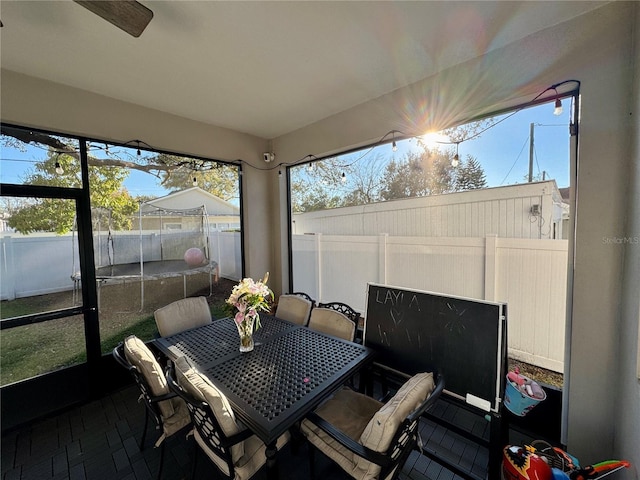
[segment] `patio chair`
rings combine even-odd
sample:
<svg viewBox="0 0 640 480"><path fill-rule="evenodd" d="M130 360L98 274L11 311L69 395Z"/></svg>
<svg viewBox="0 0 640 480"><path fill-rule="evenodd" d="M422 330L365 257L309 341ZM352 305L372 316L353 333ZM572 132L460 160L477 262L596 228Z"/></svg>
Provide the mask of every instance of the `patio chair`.
<svg viewBox="0 0 640 480"><path fill-rule="evenodd" d="M192 297L178 300L158 309L154 311L154 316L159 334L163 337L170 336L181 332L190 329L205 325L212 321L210 308L205 297L200 296L198 297Z"/></svg>
<svg viewBox="0 0 640 480"><path fill-rule="evenodd" d="M341 338L350 341L354 341L356 328L356 324L348 317L339 311L330 308L318 307L311 311L308 327L316 331Z"/></svg>
<svg viewBox="0 0 640 480"><path fill-rule="evenodd" d="M421 415L434 404L444 388L444 378L430 373L418 373L409 379L386 403L381 402L345 387L324 403L318 409L307 416L301 423L301 431L314 448L310 448L310 464L311 478L314 479L314 452L316 447L353 478L361 480L383 479L392 480L397 478L409 454L417 442L419 420Z"/></svg>
<svg viewBox="0 0 640 480"><path fill-rule="evenodd" d="M313 301L299 294L282 294L279 297L275 316L299 325L306 326L309 320L309 316L313 306Z"/></svg>
<svg viewBox="0 0 640 480"><path fill-rule="evenodd" d="M186 403L170 390L160 364L143 341L132 334L112 350L114 359L131 373L141 393L140 398L145 403L145 418L142 436L139 445L140 450L144 449L149 417L152 417L156 425L156 429L162 429L162 434L155 442L154 447L161 447L160 462L157 478L161 477L164 455L164 440L190 425L190 418Z"/></svg>
<svg viewBox="0 0 640 480"><path fill-rule="evenodd" d="M312 307L314 307L316 302L315 301L311 296L304 292L293 292L292 295L295 295L300 296L308 300L312 303Z"/></svg>
<svg viewBox="0 0 640 480"><path fill-rule="evenodd" d="M233 411L225 395L205 377L193 368L186 357L179 357L173 366L169 366L166 374L170 388L186 402L194 426L193 433L197 445L227 478L246 480L250 478L266 463L265 444L247 428L237 424ZM277 440L277 449L282 448L290 438L288 431ZM193 465L193 475L195 478L197 450Z"/></svg>
<svg viewBox="0 0 640 480"><path fill-rule="evenodd" d="M359 332L358 328L360 317L360 313L355 310L350 306L344 303L340 302L330 302L326 303L319 303L318 306L320 308L327 308L335 310L343 314L353 321L356 327L355 328L354 341L361 343L361 338L359 338Z"/></svg>

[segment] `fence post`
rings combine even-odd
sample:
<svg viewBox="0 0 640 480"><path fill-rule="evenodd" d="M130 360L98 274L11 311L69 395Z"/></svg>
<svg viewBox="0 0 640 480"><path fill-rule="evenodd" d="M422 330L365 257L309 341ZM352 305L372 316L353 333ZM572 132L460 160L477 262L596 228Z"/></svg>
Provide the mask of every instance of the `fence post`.
<svg viewBox="0 0 640 480"><path fill-rule="evenodd" d="M381 233L378 237L379 240L378 243L379 248L378 253L378 282L382 284L387 284L387 251L388 233Z"/></svg>
<svg viewBox="0 0 640 480"><path fill-rule="evenodd" d="M2 278L2 287L0 290L2 300L16 300L15 258L13 238L9 235L0 239L0 243L2 250L0 253L0 258L2 261L0 278Z"/></svg>
<svg viewBox="0 0 640 480"><path fill-rule="evenodd" d="M488 301L496 301L497 264L496 265L497 253L497 234L488 234L485 238L485 259L484 292L484 299Z"/></svg>
<svg viewBox="0 0 640 480"><path fill-rule="evenodd" d="M315 233L314 236L315 241L316 261L317 268L316 269L316 283L318 291L317 292L317 301L321 303L322 295L322 253L321 249L322 237L322 233Z"/></svg>

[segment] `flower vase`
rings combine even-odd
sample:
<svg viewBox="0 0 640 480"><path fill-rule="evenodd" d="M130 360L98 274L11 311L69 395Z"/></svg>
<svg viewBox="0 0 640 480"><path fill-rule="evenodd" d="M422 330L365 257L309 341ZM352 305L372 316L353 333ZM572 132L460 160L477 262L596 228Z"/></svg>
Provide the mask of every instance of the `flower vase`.
<svg viewBox="0 0 640 480"><path fill-rule="evenodd" d="M236 322L240 339L240 344L239 348L240 352L251 352L254 348L254 344L253 335L254 329L255 317L253 316L246 315L243 320L239 323Z"/></svg>

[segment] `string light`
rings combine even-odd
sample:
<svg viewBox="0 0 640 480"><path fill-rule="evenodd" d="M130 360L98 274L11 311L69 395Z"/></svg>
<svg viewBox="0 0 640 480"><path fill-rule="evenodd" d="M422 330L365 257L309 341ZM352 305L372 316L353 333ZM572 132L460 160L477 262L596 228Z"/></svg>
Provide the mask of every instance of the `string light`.
<svg viewBox="0 0 640 480"><path fill-rule="evenodd" d="M64 174L64 170L58 160L57 162L56 160L55 165L55 172L59 175L60 175Z"/></svg>
<svg viewBox="0 0 640 480"><path fill-rule="evenodd" d="M454 142L449 139L439 138L434 141L438 144L456 144L456 153L451 160L451 166L455 167L459 166L461 162L459 156L458 149L459 143L477 138L485 132L510 118L518 113L523 109L528 107L521 106L499 120L483 128L466 138ZM532 104L547 92L551 91L555 91L555 103L554 114L559 115L563 112L562 107L562 102L558 96L558 87L562 86L569 83L574 83L578 86L573 91L579 91L581 81L577 80L565 80L548 87L536 95L529 103ZM396 152L398 148L395 138L395 133L400 133L403 137L407 134L396 130L391 130L383 135L377 142L364 149L362 154L342 167L349 167L356 163L366 156L378 146L383 144L390 135L392 136L392 151ZM259 168L240 160L235 161L240 165L246 164L247 166L261 170L273 170L282 166L300 166L307 163L311 160L315 161L326 160L328 158L319 158L312 154L309 154L291 163L280 163L267 168ZM424 145L429 149L428 140L424 134L415 136L419 145ZM341 175L341 182L346 183L346 175L343 171ZM307 167L310 172L315 166L309 163ZM279 176L283 176L281 170L278 171ZM339 159L340 155L336 155L335 160ZM407 140L412 141L411 136ZM242 175L241 168L239 174Z"/></svg>
<svg viewBox="0 0 640 480"><path fill-rule="evenodd" d="M562 114L563 112L563 108L562 103L560 98L557 98L555 101L555 105L553 113L556 116L558 116Z"/></svg>
<svg viewBox="0 0 640 480"><path fill-rule="evenodd" d="M456 167L459 165L459 155L458 150L459 146L459 142L457 142L456 145L456 152L452 160L451 161L451 166L455 168Z"/></svg>
<svg viewBox="0 0 640 480"><path fill-rule="evenodd" d="M197 180L197 179L194 175L192 183L194 187L198 185Z"/></svg>

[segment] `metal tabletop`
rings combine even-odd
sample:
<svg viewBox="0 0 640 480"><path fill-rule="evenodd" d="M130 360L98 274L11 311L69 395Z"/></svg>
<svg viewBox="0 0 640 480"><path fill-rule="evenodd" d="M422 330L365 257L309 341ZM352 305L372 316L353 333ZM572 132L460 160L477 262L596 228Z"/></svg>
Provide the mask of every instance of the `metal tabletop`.
<svg viewBox="0 0 640 480"><path fill-rule="evenodd" d="M171 359L184 355L227 396L237 417L268 445L274 445L277 438L337 389L351 376L373 359L374 351L366 347L317 332L274 317L260 314L262 327L254 334L255 346L253 352L239 353L239 336L233 320L229 318L217 320L208 325L155 340L155 345Z"/></svg>

